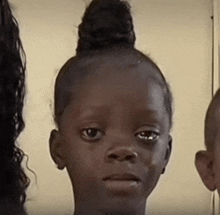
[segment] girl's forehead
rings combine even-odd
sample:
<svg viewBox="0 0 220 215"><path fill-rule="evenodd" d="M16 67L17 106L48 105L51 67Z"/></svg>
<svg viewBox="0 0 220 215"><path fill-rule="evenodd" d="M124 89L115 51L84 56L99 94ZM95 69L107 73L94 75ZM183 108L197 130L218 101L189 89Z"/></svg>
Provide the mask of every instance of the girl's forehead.
<svg viewBox="0 0 220 215"><path fill-rule="evenodd" d="M105 97L111 98L109 97L119 98L117 99L129 98L135 101L135 100L156 98L159 96L163 102L163 92L161 87L158 83L156 77L149 74L144 74L140 71L135 71L138 69L129 69L126 71L120 69L106 68L108 69L99 70L97 74L95 72L90 75L86 77L72 88L72 95L74 95L74 100L81 99L88 96L94 99L105 100L107 99Z"/></svg>
<svg viewBox="0 0 220 215"><path fill-rule="evenodd" d="M92 104L101 105L99 106L105 105L117 107L122 106L131 107L139 109L139 107L142 109L146 108L158 110L159 109L165 111L164 102L164 95L161 86L157 82L154 76L148 75L143 76L143 74L137 75L133 73L133 68L130 72L118 71L117 69L113 70L111 67L110 71L105 70L87 77L80 83L72 89L73 100L71 101L75 104L89 107Z"/></svg>
<svg viewBox="0 0 220 215"><path fill-rule="evenodd" d="M122 99L125 97L135 100L147 99L154 100L160 100L163 105L164 103L164 94L161 86L160 85L161 79L156 69L146 62L135 63L133 62L125 66L123 63L116 63L109 61L103 61L103 59L97 59L95 64L90 65L90 71L87 71L85 76L81 80L74 83L71 92L75 101L83 99L84 97L88 97L95 99L106 99L105 97L111 98L114 94L114 98Z"/></svg>
<svg viewBox="0 0 220 215"><path fill-rule="evenodd" d="M150 63L143 61L137 60L139 59L128 61L130 60L124 61L123 57L122 59L115 58L116 59L114 62L114 58L109 58L105 59L101 58L102 59L97 59L92 63L87 66L86 71L86 76L84 76L85 82L91 81L97 82L101 81L112 82L112 84L119 82L123 83L122 79L123 80L130 80L131 83L136 81L143 82L150 80L148 79L153 79L159 81L159 83L161 78L159 74L159 73L156 68L153 67Z"/></svg>

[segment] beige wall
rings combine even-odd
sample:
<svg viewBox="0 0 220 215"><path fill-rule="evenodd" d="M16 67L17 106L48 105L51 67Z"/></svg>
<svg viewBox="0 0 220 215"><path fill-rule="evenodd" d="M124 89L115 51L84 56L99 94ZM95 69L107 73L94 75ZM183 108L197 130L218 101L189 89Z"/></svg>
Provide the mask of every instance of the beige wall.
<svg viewBox="0 0 220 215"><path fill-rule="evenodd" d="M175 110L173 134L174 139L172 156L166 172L161 178L160 182L150 198L148 204L148 215L177 214L189 215L193 214L206 215L209 209L211 195L202 184L194 167L194 155L196 151L203 148L203 124L205 111L211 98L211 33L212 29L211 24L212 5L210 0L130 0L132 7L137 35L137 48L148 54L158 63L171 85L175 101ZM45 214L50 215L72 214L73 208L71 186L66 172L57 170L50 157L48 147L48 139L50 130L54 128L53 117L53 88L54 80L59 69L69 57L75 54L77 31L76 27L79 23L87 1L79 0L11 0L15 10L15 14L20 24L22 37L27 56L28 67L27 84L27 91L25 113L26 128L20 139L21 146L29 156L28 166L37 174L37 182L32 174L28 172L32 181L28 194L27 206L31 215Z"/></svg>

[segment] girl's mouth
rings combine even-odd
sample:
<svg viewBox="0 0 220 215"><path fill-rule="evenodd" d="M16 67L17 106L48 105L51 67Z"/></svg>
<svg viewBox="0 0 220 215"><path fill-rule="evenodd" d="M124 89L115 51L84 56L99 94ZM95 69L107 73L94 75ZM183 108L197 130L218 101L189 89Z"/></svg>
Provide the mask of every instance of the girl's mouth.
<svg viewBox="0 0 220 215"><path fill-rule="evenodd" d="M116 173L118 174L113 174L103 178L104 183L110 195L117 196L125 197L126 196L137 195L140 193L142 185L141 184L141 179L135 175L134 174L126 173L120 173L122 174Z"/></svg>
<svg viewBox="0 0 220 215"><path fill-rule="evenodd" d="M140 178L133 174L127 173L123 173L121 174L114 174L107 176L103 178L103 181L125 181L129 182L127 181L139 182L141 181Z"/></svg>

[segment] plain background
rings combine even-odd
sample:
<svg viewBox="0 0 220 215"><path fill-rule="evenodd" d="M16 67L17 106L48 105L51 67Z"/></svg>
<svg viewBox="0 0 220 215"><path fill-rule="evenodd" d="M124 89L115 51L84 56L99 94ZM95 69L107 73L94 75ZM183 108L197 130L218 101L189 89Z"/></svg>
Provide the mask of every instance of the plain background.
<svg viewBox="0 0 220 215"><path fill-rule="evenodd" d="M164 175L162 175L158 185L149 198L147 207L148 215L182 214L187 215L204 215L209 212L211 201L211 193L206 190L199 177L194 166L194 158L196 151L204 148L203 129L205 112L211 98L212 41L212 0L130 0L137 39L136 47L151 57L159 66L165 75L173 90L175 112L174 117L174 124L172 132L173 138L173 150L170 162ZM27 172L31 179L31 185L28 190L27 208L30 215L72 215L74 207L71 184L65 171L58 171L50 157L48 143L50 131L55 127L53 120L53 95L54 81L60 68L75 52L77 37L77 27L80 22L86 4L90 0L11 0L14 9L14 13L20 24L21 35L27 56L27 92L25 104L25 117L26 127L19 140L21 146L29 157L28 166L37 174L37 182L31 172Z"/></svg>

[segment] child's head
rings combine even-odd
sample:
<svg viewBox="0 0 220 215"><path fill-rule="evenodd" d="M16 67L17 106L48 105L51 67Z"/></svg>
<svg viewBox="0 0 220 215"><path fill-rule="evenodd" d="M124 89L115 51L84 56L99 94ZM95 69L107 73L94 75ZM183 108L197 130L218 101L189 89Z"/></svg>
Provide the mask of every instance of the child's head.
<svg viewBox="0 0 220 215"><path fill-rule="evenodd" d="M76 57L72 58L63 66L56 80L55 93L55 117L58 129L51 132L50 145L52 157L60 169L67 168L74 189L75 205L76 213L87 214L87 209L91 214L98 211L102 214L129 214L144 213L146 199L154 188L160 176L164 171L170 156L172 139L169 134L172 122L172 100L170 91L164 77L155 63L149 58L134 48L135 36L128 4L117 0L97 0L92 2L86 11L82 23L79 28L79 39Z"/></svg>
<svg viewBox="0 0 220 215"><path fill-rule="evenodd" d="M198 171L203 182L210 191L215 191L213 190L217 189L219 194L220 194L220 143L219 145L220 139L220 88L216 93L211 102L207 111L205 121L205 141L206 151L201 151L197 152L196 157L195 163Z"/></svg>

